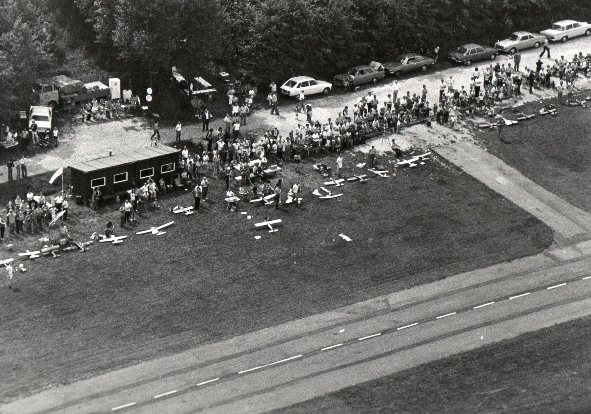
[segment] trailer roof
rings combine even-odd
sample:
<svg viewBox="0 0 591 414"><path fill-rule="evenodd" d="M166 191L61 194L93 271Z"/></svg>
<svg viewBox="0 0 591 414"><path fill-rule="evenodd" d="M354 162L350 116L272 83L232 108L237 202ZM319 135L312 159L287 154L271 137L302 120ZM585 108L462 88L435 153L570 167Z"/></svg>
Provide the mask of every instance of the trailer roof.
<svg viewBox="0 0 591 414"><path fill-rule="evenodd" d="M148 147L136 149L129 151L113 154L113 155L85 161L77 162L69 167L87 173L127 164L135 162L147 160L161 156L180 152L180 150L164 145L160 146Z"/></svg>

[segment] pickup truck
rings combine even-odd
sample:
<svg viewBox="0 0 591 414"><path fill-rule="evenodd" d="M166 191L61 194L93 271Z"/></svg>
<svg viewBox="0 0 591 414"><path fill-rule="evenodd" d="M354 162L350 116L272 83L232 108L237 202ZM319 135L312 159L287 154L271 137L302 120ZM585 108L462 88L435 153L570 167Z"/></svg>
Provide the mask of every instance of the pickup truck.
<svg viewBox="0 0 591 414"><path fill-rule="evenodd" d="M39 104L49 106L55 109L59 107L66 107L81 103L84 103L93 99L110 98L110 88L106 85L98 81L87 83L72 79L64 75L59 75L54 77L46 79L41 79L36 82L35 89L39 96Z"/></svg>

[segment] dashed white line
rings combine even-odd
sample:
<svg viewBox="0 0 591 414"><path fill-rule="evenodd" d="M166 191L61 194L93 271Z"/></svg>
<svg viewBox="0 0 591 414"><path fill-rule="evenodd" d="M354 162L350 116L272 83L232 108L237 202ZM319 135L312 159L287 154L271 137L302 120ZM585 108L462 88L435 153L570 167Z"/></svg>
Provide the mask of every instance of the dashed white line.
<svg viewBox="0 0 591 414"><path fill-rule="evenodd" d="M452 312L447 314L441 315L436 317L436 319L441 319L447 317L452 316L456 314L456 312Z"/></svg>
<svg viewBox="0 0 591 414"><path fill-rule="evenodd" d="M171 391L156 395L152 398L157 399L164 397L178 392L178 390L173 390Z"/></svg>
<svg viewBox="0 0 591 414"><path fill-rule="evenodd" d="M359 338L358 340L361 341L372 338L376 337L381 335L381 333L378 333L374 334L367 336Z"/></svg>
<svg viewBox="0 0 591 414"><path fill-rule="evenodd" d="M333 345L320 349L322 350L320 351L325 351L336 348L343 346L343 344L341 343Z"/></svg>
<svg viewBox="0 0 591 414"><path fill-rule="evenodd" d="M264 368L282 363L296 359L300 358L304 355L303 354L299 354L299 355L294 356L277 361L267 364L251 368L244 370L238 372L238 374L242 374L250 372Z"/></svg>
<svg viewBox="0 0 591 414"><path fill-rule="evenodd" d="M491 305L495 303L494 301L490 302L480 305L472 307L474 308L472 309L477 309Z"/></svg>
<svg viewBox="0 0 591 414"><path fill-rule="evenodd" d="M591 279L591 276L586 276L588 277L583 277L582 280L586 280Z"/></svg>
<svg viewBox="0 0 591 414"><path fill-rule="evenodd" d="M549 290L564 286L566 285L566 283L562 283L560 284L548 287L547 286L547 290Z"/></svg>
<svg viewBox="0 0 591 414"><path fill-rule="evenodd" d="M218 381L220 379L219 377L217 378L212 379L202 382L198 383L197 386L201 386L207 384Z"/></svg>
<svg viewBox="0 0 591 414"><path fill-rule="evenodd" d="M398 331L412 327L418 325L418 322L416 322L414 323L400 327L397 328L397 332Z"/></svg>
<svg viewBox="0 0 591 414"><path fill-rule="evenodd" d="M111 409L113 412L116 411L136 405L136 402L132 402L127 404L115 407L114 407Z"/></svg>
<svg viewBox="0 0 591 414"><path fill-rule="evenodd" d="M528 293L525 293L509 297L510 301L511 300L519 298L530 295L530 292L526 292Z"/></svg>
<svg viewBox="0 0 591 414"><path fill-rule="evenodd" d="M238 372L238 374L242 374L250 372L261 369L265 366L256 366L258 367L251 368L244 370Z"/></svg>

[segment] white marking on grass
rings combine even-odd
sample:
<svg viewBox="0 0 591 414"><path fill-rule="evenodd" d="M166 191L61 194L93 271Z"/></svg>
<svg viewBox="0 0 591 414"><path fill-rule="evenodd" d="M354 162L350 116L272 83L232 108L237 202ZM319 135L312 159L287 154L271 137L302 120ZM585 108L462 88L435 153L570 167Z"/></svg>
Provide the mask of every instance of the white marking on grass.
<svg viewBox="0 0 591 414"><path fill-rule="evenodd" d="M304 355L303 354L299 354L299 355L294 356L277 361L263 365L248 369L247 370L239 371L238 374L241 374L250 372L264 368L282 363L290 361L296 359L300 358Z"/></svg>
<svg viewBox="0 0 591 414"><path fill-rule="evenodd" d="M218 381L221 378L217 377L219 378L216 378L202 382L198 383L197 386L201 386L207 384Z"/></svg>
<svg viewBox="0 0 591 414"><path fill-rule="evenodd" d="M340 347L344 344L340 343L338 344L332 345L321 349L321 351L325 351L336 348Z"/></svg>
<svg viewBox="0 0 591 414"><path fill-rule="evenodd" d="M591 279L591 276L586 276L588 277L583 277L582 280L587 280Z"/></svg>
<svg viewBox="0 0 591 414"><path fill-rule="evenodd" d="M549 290L564 286L566 285L566 283L562 283L560 284L548 287L547 286L547 290Z"/></svg>
<svg viewBox="0 0 591 414"><path fill-rule="evenodd" d="M178 390L174 390L160 394L157 395L152 398L156 399L161 398L178 392Z"/></svg>
<svg viewBox="0 0 591 414"><path fill-rule="evenodd" d="M115 407L114 407L111 409L113 412L116 411L136 405L136 402L132 402L127 404Z"/></svg>
<svg viewBox="0 0 591 414"><path fill-rule="evenodd" d="M530 292L526 292L528 293L525 293L509 297L510 301L511 300L519 298L530 295Z"/></svg>
<svg viewBox="0 0 591 414"><path fill-rule="evenodd" d="M456 313L457 312L454 312L450 313L442 315L436 317L436 319L441 319L446 317L455 315Z"/></svg>
<svg viewBox="0 0 591 414"><path fill-rule="evenodd" d="M381 335L381 333L378 333L374 334L367 336L359 338L358 340L361 341L372 338L376 337Z"/></svg>
<svg viewBox="0 0 591 414"><path fill-rule="evenodd" d="M494 301L490 302L480 305L476 306L474 306L473 309L477 309L485 307L491 305L495 303Z"/></svg>
<svg viewBox="0 0 591 414"><path fill-rule="evenodd" d="M398 331L412 327L418 325L418 322L411 324L400 327L397 328L397 332Z"/></svg>

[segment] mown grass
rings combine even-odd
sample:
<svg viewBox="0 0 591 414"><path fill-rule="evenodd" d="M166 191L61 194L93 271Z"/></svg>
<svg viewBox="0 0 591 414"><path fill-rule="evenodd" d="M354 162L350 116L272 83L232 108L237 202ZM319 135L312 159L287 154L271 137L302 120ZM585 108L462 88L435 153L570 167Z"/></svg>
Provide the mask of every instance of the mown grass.
<svg viewBox="0 0 591 414"><path fill-rule="evenodd" d="M587 350L588 339L591 335L591 317L581 319L523 335L513 339L434 362L409 370L351 387L277 411L285 414L308 413L459 413L522 413L589 412L591 401L589 390L591 383L591 354Z"/></svg>
<svg viewBox="0 0 591 414"><path fill-rule="evenodd" d="M130 236L122 246L95 244L87 253L68 253L57 259L42 258L28 265L28 273L17 274L13 283L19 292L0 290L0 346L1 398L5 401L55 383L62 383L146 359L157 357L208 342L216 341L438 279L464 271L539 252L551 243L552 233L544 224L466 175L435 160L417 169L399 171L394 179L373 178L367 184L346 184L342 198L323 202L312 196L309 191L325 180L313 171L309 162L301 166L303 175L297 174L290 164L282 174L285 184L291 184L296 177L306 184L304 206L299 210L292 206L279 209L242 205L254 218L225 210L222 181L212 180L209 201L195 216L173 216L166 208L179 204L188 205L193 201L188 193L175 194L161 201L163 209L148 212L137 227L119 232ZM93 231L102 231L107 220L119 221L113 204L98 213L76 206L71 210L70 232L78 240L86 240ZM253 223L267 217L284 219L278 233L256 232ZM172 220L176 222L163 236L134 236L135 231ZM34 237L15 240L18 249L37 242ZM353 165L361 158L347 153L347 162ZM349 244L337 236L342 232L354 240Z"/></svg>

